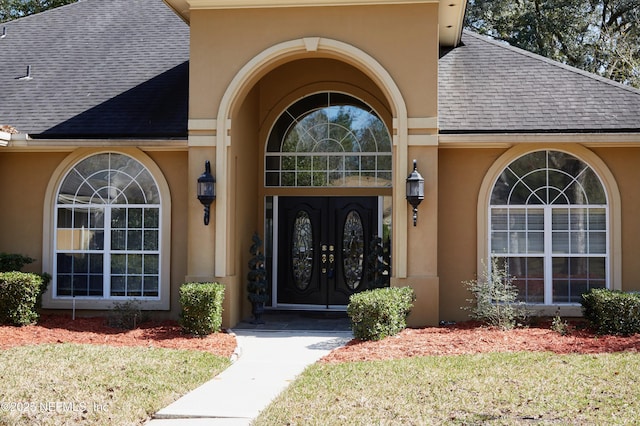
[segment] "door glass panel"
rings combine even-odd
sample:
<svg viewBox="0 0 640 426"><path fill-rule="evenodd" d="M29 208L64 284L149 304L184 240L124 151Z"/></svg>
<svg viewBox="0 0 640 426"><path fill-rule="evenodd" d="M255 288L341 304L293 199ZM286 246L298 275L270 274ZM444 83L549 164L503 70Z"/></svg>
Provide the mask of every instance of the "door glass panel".
<svg viewBox="0 0 640 426"><path fill-rule="evenodd" d="M291 254L292 254L292 267L295 285L298 289L305 290L309 285L311 280L313 263L313 239L312 224L309 216L307 212L302 210L297 213L293 226Z"/></svg>
<svg viewBox="0 0 640 426"><path fill-rule="evenodd" d="M345 282L350 289L354 290L358 288L361 282L363 271L364 249L364 232L361 218L357 211L351 210L348 214L345 221L343 232L343 264L344 268Z"/></svg>

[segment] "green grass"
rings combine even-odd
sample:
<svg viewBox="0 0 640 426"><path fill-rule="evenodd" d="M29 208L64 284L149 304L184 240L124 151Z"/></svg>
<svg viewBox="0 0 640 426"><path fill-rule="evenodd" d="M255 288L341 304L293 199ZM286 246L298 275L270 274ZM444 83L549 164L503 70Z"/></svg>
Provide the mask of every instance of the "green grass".
<svg viewBox="0 0 640 426"><path fill-rule="evenodd" d="M59 425L63 424L116 425L142 424L151 415L199 385L212 378L229 365L229 360L205 352L136 347L114 347L94 345L62 344L21 346L0 352L0 425Z"/></svg>
<svg viewBox="0 0 640 426"><path fill-rule="evenodd" d="M443 356L423 357L400 360L335 364L316 364L310 367L255 420L254 425L514 425L569 425L602 424L612 425L637 424L640 420L640 355L631 353L592 355L562 355L521 352L458 356Z"/></svg>

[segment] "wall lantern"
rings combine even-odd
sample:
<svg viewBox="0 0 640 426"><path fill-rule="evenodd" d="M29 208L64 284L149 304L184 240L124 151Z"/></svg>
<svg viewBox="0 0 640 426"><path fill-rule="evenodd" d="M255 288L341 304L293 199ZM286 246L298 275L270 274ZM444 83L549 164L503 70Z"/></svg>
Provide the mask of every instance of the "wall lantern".
<svg viewBox="0 0 640 426"><path fill-rule="evenodd" d="M215 200L216 196L215 191L215 178L212 176L211 171L210 163L207 159L205 163L205 172L198 177L197 184L197 197L204 207L204 225L209 225L210 207L211 203Z"/></svg>
<svg viewBox="0 0 640 426"><path fill-rule="evenodd" d="M417 218L418 206L424 198L424 179L417 170L417 162L414 158L413 163L413 170L407 178L406 181L406 198L408 202L413 208L413 223L415 227L417 224Z"/></svg>

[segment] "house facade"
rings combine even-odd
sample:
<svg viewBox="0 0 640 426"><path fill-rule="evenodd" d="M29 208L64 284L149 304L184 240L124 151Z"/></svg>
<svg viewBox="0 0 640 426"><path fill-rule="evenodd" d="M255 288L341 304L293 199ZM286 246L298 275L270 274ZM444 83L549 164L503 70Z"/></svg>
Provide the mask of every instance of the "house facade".
<svg viewBox="0 0 640 426"><path fill-rule="evenodd" d="M0 215L0 251L26 254L39 260L31 266L54 276L42 304L48 309L106 310L115 302L136 299L147 309L178 317L180 284L193 281L218 281L225 285L223 324L230 327L251 314L245 288L253 233L263 237L269 280L271 309L344 310L350 294L379 285L412 286L417 298L409 322L417 326L464 319L468 295L462 281L474 279L491 257L506 259L524 301L541 314L579 315L581 293L596 287L639 291L640 268L633 256L640 252L640 225L635 217L640 204L640 92L461 30L466 2L412 1L203 0L103 1L88 0L8 23L0 47L12 64L0 72L5 93L0 109L0 123L13 126L0 134L0 193L6 204ZM198 182L208 161L217 184L207 224L198 195ZM406 200L406 179L415 166L424 179L424 198L416 213Z"/></svg>

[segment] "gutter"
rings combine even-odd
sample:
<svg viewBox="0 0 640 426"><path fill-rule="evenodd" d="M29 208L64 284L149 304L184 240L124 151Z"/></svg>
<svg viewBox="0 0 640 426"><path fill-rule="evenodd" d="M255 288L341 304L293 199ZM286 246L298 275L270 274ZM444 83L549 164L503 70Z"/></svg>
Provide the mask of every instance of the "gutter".
<svg viewBox="0 0 640 426"><path fill-rule="evenodd" d="M518 144L529 143L563 144L570 143L576 143L590 147L640 147L640 132L591 133L567 133L561 132L553 133L549 132L529 133L463 133L457 134L439 133L438 142L440 147L453 148L507 148Z"/></svg>

